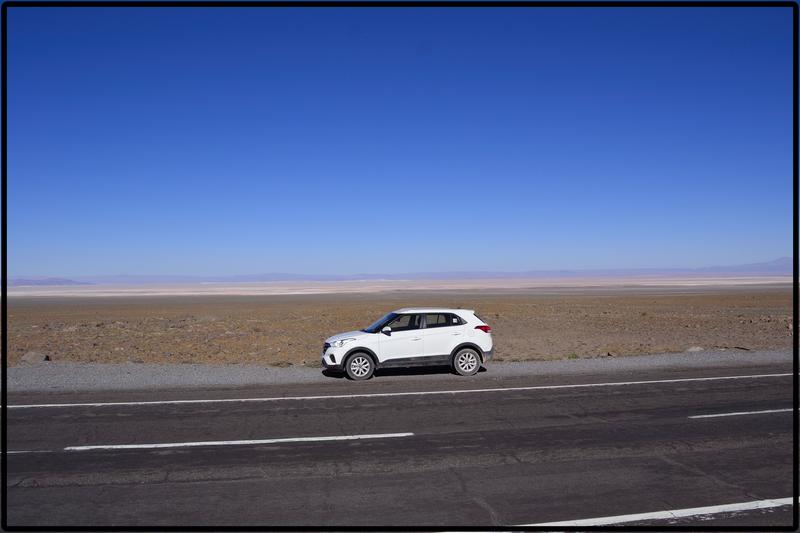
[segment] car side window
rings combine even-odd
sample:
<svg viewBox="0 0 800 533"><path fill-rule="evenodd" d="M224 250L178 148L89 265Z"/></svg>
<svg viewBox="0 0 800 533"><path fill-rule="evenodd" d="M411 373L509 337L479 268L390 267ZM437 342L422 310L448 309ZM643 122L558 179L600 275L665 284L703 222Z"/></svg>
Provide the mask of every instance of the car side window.
<svg viewBox="0 0 800 533"><path fill-rule="evenodd" d="M463 325L465 323L463 319L462 319L458 316L454 314L449 314L448 313L447 318L448 325L453 326Z"/></svg>
<svg viewBox="0 0 800 533"><path fill-rule="evenodd" d="M448 324L446 315L442 314L426 314L426 328L435 328L447 326Z"/></svg>
<svg viewBox="0 0 800 533"><path fill-rule="evenodd" d="M426 328L434 328L463 325L463 321L457 315L451 314L426 314Z"/></svg>
<svg viewBox="0 0 800 533"><path fill-rule="evenodd" d="M392 331L405 331L419 329L421 324L421 315L401 315L388 324Z"/></svg>

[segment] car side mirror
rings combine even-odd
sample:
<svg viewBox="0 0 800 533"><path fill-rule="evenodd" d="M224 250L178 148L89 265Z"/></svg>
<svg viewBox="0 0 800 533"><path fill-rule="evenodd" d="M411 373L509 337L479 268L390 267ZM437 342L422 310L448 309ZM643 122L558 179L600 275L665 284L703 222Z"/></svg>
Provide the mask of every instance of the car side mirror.
<svg viewBox="0 0 800 533"><path fill-rule="evenodd" d="M382 333L388 335L386 336L390 336L392 331L390 327L388 325L381 330Z"/></svg>

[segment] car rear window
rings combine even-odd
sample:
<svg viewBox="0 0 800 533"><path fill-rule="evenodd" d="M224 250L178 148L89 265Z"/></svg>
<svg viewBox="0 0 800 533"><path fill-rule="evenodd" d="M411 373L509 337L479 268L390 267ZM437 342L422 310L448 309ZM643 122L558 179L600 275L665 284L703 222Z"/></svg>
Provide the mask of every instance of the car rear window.
<svg viewBox="0 0 800 533"><path fill-rule="evenodd" d="M461 318L456 315L447 313L439 313L437 314L426 314L426 328L433 328L462 325L464 322Z"/></svg>
<svg viewBox="0 0 800 533"><path fill-rule="evenodd" d="M443 327L448 325L445 314L426 314L426 328L434 328Z"/></svg>

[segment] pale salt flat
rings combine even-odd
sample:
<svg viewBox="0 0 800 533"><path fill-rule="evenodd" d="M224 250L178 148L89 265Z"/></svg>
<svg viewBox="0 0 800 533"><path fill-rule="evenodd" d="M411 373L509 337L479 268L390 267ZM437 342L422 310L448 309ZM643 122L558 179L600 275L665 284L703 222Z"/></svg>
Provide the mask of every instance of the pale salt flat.
<svg viewBox="0 0 800 533"><path fill-rule="evenodd" d="M289 295L381 293L403 291L499 290L595 288L667 287L681 288L763 286L792 285L792 276L700 276L694 277L568 278L441 280L382 280L342 281L189 283L183 284L47 286L24 286L8 287L9 296L42 297L82 297L144 296L243 295Z"/></svg>

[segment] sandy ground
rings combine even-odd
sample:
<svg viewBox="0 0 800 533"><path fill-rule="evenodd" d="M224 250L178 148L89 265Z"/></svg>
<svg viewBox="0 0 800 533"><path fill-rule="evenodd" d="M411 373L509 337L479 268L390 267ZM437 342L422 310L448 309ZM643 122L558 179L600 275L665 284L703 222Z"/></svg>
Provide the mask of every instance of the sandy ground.
<svg viewBox="0 0 800 533"><path fill-rule="evenodd" d="M24 354L33 350L50 356L53 361L113 363L191 363L319 366L319 354L324 339L334 333L361 328L392 309L414 305L474 308L493 328L498 361L545 360L680 352L696 346L704 349L783 350L792 348L792 287L763 285L731 287L588 288L421 291L362 294L270 295L245 296L219 295L172 296L162 295L99 297L9 297L9 366L17 365Z"/></svg>

